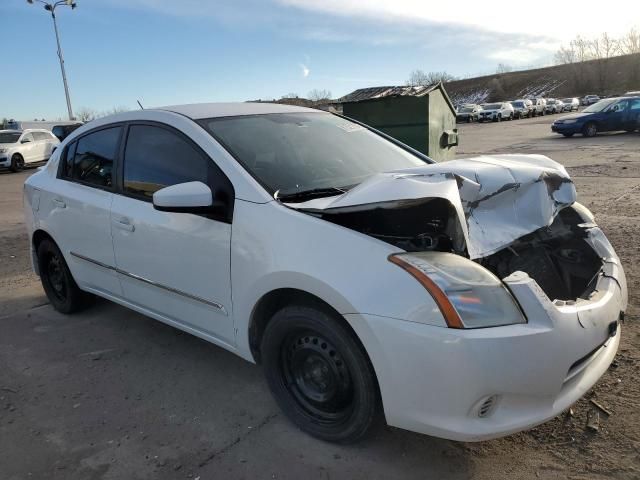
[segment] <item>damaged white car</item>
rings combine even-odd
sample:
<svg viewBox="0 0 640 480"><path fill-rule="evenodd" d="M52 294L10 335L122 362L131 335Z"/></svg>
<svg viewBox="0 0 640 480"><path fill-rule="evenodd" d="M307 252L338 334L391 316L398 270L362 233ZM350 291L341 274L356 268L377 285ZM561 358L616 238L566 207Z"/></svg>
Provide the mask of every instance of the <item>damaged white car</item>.
<svg viewBox="0 0 640 480"><path fill-rule="evenodd" d="M620 323L627 303L626 280L618 257L588 210L576 202L575 187L562 166L546 157L517 155L484 156L438 164L378 132L330 113L290 106L250 103L189 105L123 113L90 122L67 137L44 168L25 182L25 208L34 267L54 308L68 314L85 306L93 293L205 339L264 367L268 383L283 412L304 431L328 441L349 442L361 438L378 418L397 427L455 440L476 441L518 432L554 417L582 396L608 368L620 343Z"/></svg>

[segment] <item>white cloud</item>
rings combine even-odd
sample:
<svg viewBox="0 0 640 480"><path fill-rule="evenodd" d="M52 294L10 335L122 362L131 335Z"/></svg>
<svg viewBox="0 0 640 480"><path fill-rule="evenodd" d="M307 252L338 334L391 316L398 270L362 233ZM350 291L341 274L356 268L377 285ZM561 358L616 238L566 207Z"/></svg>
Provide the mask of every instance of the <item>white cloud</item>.
<svg viewBox="0 0 640 480"><path fill-rule="evenodd" d="M577 8L575 2L559 2L555 0L536 0L534 8L528 2L503 0L457 0L453 9L451 3L416 0L278 0L280 4L329 15L365 19L374 19L381 22L390 23L396 22L407 23L428 22L471 27L501 33L524 34L537 34L562 41L573 38L578 34L585 36L596 35L606 31L613 35L618 35L637 25L640 20L640 2L625 1L623 8L598 8L594 15L596 5ZM530 21L533 14L539 21ZM535 24L535 33L531 30Z"/></svg>
<svg viewBox="0 0 640 480"><path fill-rule="evenodd" d="M308 66L304 64L300 63L299 66L301 68L301 72L303 77L306 78L309 76L310 72L310 70Z"/></svg>

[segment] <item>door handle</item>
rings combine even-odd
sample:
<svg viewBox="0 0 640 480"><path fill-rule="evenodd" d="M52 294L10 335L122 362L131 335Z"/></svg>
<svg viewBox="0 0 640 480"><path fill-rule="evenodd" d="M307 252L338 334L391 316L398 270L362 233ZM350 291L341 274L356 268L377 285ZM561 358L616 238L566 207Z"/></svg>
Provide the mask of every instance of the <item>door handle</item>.
<svg viewBox="0 0 640 480"><path fill-rule="evenodd" d="M57 198L53 198L52 201L54 204L55 205L60 208L66 208L66 203L61 199Z"/></svg>
<svg viewBox="0 0 640 480"><path fill-rule="evenodd" d="M133 232L135 231L135 227L128 218L123 217L114 221L114 223L116 227L126 231Z"/></svg>

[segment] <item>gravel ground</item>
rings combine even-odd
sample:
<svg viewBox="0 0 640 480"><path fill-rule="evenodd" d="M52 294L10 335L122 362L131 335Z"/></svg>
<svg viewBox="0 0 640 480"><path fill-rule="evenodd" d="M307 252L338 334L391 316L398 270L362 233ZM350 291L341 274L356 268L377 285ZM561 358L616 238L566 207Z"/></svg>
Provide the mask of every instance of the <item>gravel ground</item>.
<svg viewBox="0 0 640 480"><path fill-rule="evenodd" d="M280 413L269 394L259 368L201 340L102 300L81 315L61 316L49 307L37 279L32 273L22 217L21 184L32 171L16 174L0 173L0 479L45 479L316 478L344 478L569 479L640 478L640 388L637 380L640 369L640 330L638 326L640 265L640 134L609 134L590 139L560 137L549 133L550 117L488 125L462 125L459 157L485 153L543 153L565 164L576 182L580 201L591 209L624 261L629 284L631 306L623 330L622 344L614 365L598 384L566 414L530 431L497 440L473 444L447 441L386 427L378 430L367 440L355 446L338 446L317 441L296 430ZM587 417L598 411L591 399L610 413L599 411L598 431L586 429Z"/></svg>

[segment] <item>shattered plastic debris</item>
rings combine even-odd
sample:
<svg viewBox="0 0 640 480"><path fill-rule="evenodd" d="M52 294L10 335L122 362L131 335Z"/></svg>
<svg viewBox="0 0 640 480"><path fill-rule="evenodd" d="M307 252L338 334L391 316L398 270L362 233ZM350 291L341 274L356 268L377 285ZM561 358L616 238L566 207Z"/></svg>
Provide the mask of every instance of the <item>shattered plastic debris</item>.
<svg viewBox="0 0 640 480"><path fill-rule="evenodd" d="M388 207L395 202L425 198L443 198L449 201L457 213L461 235L471 259L482 258L506 247L519 238L536 230L550 225L560 210L574 203L576 199L575 187L563 166L543 155L495 155L456 160L375 175L342 195L315 199L300 203L288 203L289 207L312 212L334 213L369 209L378 205Z"/></svg>

